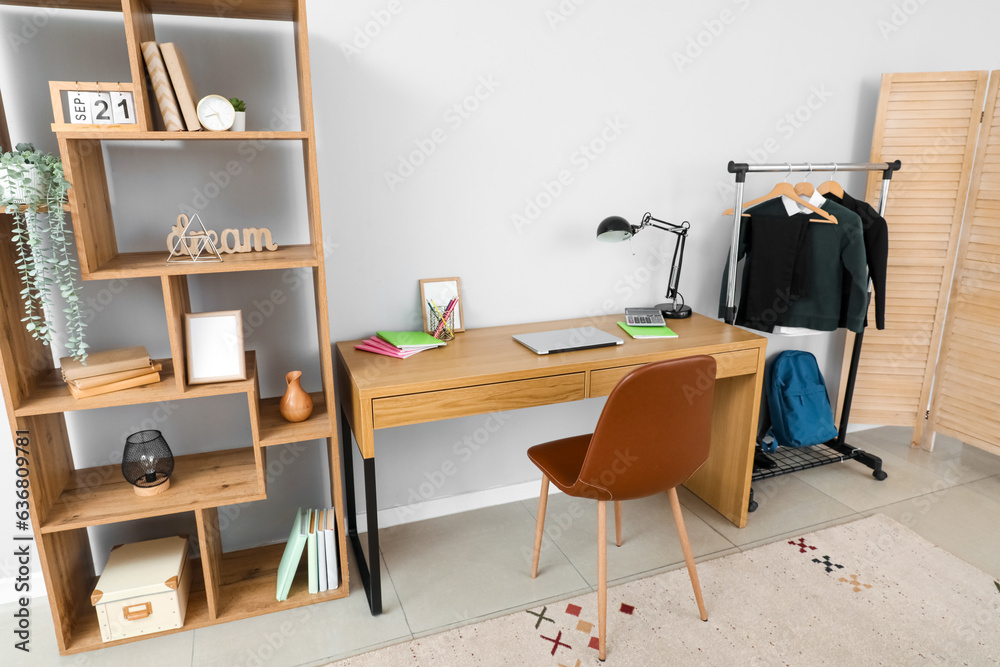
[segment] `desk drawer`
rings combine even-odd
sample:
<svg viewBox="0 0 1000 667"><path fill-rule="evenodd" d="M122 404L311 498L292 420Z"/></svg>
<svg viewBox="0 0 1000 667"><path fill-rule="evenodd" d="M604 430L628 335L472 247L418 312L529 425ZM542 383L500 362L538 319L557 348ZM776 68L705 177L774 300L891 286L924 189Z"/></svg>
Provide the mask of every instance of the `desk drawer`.
<svg viewBox="0 0 1000 667"><path fill-rule="evenodd" d="M376 399L373 402L373 420L375 429L420 423L464 416L579 400L585 399L585 374L581 372L551 377L505 382Z"/></svg>
<svg viewBox="0 0 1000 667"><path fill-rule="evenodd" d="M723 378L756 373L758 354L756 349L722 353L710 355L717 361L717 378ZM629 372L641 366L642 364L599 370L591 372L590 397L607 396L622 378Z"/></svg>

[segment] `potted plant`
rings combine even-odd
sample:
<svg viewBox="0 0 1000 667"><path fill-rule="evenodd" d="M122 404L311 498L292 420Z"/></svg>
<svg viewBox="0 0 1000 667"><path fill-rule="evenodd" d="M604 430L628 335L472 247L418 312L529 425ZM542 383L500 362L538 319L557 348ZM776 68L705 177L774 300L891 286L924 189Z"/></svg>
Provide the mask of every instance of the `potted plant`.
<svg viewBox="0 0 1000 667"><path fill-rule="evenodd" d="M23 285L21 295L25 310L24 325L33 337L51 346L55 328L52 318L52 295L57 289L65 304L63 311L66 319L67 349L76 360L85 361L87 344L84 339L85 324L83 320L77 277L76 261L69 249L65 206L70 185L65 178L61 161L58 157L36 150L32 144L19 143L14 150L0 155L0 208L13 216L13 238L17 258L15 264Z"/></svg>
<svg viewBox="0 0 1000 667"><path fill-rule="evenodd" d="M229 100L236 112L236 117L230 131L245 131L245 118L246 106L244 101L236 97L229 98Z"/></svg>

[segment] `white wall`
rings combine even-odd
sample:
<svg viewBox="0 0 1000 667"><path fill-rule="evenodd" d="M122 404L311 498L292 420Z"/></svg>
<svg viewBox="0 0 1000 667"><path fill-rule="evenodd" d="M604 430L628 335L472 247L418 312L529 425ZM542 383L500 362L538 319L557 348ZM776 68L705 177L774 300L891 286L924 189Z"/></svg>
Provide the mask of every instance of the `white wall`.
<svg viewBox="0 0 1000 667"><path fill-rule="evenodd" d="M309 2L311 60L332 331L335 341L366 336L378 329L410 328L420 322L418 279L461 275L467 327L476 327L615 312L660 301L668 274L661 255L672 251L673 237L650 230L635 239L635 248L594 242L595 225L607 215L621 214L636 222L645 210L670 221L692 221L680 290L698 313L714 315L731 222L719 214L732 203L727 161L867 161L881 72L996 68L995 30L1000 4L977 0L819 3L726 0L698 3L610 0L476 3L457 0ZM113 145L105 152L114 171L113 208L123 246L158 250L181 205L197 205L210 228L270 225L281 243L296 242L302 235L301 162L287 146L270 147L252 160L235 144L184 146L168 142L154 146ZM537 480L523 450L533 443L590 429L603 403L595 400L491 417L487 415L379 432L380 509ZM0 84L14 141L30 140L54 152L46 80L127 79L124 40L116 14L0 8ZM237 95L248 100L250 129L297 116L290 31L285 25L157 18L157 38L177 43L187 54L197 92ZM279 395L285 370L304 368L307 386L317 386L310 287L299 272L198 278L196 309L240 308L263 313L247 344L259 351L264 394ZM249 433L240 401L222 399L190 405L140 406L70 416L78 465L117 461L123 436L143 424L157 424L181 452L245 445ZM296 505L324 503L323 448L315 442L276 453L268 500L228 512L225 548L281 539ZM96 349L142 342L157 356L168 355L161 296L155 279L84 286L95 307L90 339ZM771 338L770 353L796 345L817 353L831 387L839 381L842 333L789 341ZM211 184L230 159L241 163L241 172L210 198ZM126 533L113 529L93 530L98 553ZM13 483L11 456L0 457L0 489ZM747 195L763 194L775 180L751 176ZM125 527L154 535L173 519ZM861 176L843 180L860 194ZM277 287L281 303L264 303Z"/></svg>

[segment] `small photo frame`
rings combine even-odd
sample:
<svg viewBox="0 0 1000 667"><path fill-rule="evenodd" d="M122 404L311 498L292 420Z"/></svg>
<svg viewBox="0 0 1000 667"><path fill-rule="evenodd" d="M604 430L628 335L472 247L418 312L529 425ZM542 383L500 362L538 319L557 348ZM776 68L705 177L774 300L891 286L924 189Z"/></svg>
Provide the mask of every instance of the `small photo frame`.
<svg viewBox="0 0 1000 667"><path fill-rule="evenodd" d="M246 372L241 310L223 311L185 314L186 353L187 359L187 384L195 384L241 380L246 380Z"/></svg>
<svg viewBox="0 0 1000 667"><path fill-rule="evenodd" d="M460 277L449 277L449 278L423 279L419 280L421 295L421 308L423 315L423 327L426 332L434 334L431 324L433 322L437 323L439 319L433 311L435 306L443 313L452 299L457 299L448 321L453 323L452 329L455 333L465 331L462 306Z"/></svg>

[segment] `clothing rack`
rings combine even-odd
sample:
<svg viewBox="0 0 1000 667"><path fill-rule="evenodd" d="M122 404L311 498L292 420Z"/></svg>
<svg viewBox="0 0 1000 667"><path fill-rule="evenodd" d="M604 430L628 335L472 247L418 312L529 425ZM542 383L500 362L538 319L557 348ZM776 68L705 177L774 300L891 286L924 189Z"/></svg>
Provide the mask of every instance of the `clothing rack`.
<svg viewBox="0 0 1000 667"><path fill-rule="evenodd" d="M800 448L780 448L768 456L774 467L754 469L752 477L754 481L848 460L855 460L872 469L874 479L881 481L888 477L882 469L882 460L876 456L846 444L846 437L864 335L864 329L855 335L837 438L810 447ZM726 293L725 322L734 325L736 317L735 293L739 235L741 223L745 180L748 173L768 172L772 173L862 171L866 172L881 171L883 176L879 203L877 209L880 216L884 216L887 197L893 173L901 168L901 162L897 160L892 162L870 163L807 163L755 164L728 162L728 172L734 174L736 183L732 238L730 247L728 279ZM758 508L751 490L748 510L752 512Z"/></svg>

